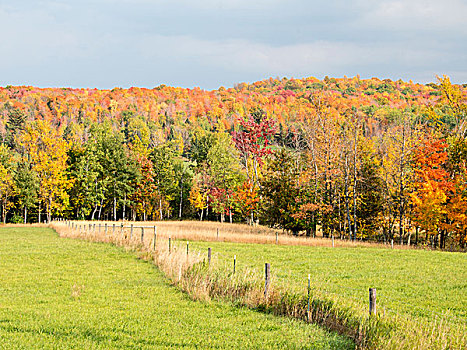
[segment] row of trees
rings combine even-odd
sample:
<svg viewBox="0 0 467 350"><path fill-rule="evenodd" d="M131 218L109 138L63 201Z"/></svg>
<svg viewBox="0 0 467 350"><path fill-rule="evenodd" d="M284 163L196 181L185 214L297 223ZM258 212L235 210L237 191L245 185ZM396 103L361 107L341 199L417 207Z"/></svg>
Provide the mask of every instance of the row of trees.
<svg viewBox="0 0 467 350"><path fill-rule="evenodd" d="M343 113L336 113L324 99L323 94L316 98L314 112L301 126L295 137L293 150L283 149L273 154L266 168L262 190L264 217L270 223L297 232L305 230L308 235L315 234L319 223L324 236L344 236L353 239L375 238L386 241L399 238L400 243L424 241L445 248L447 239L464 247L467 240L467 190L465 119L467 112L465 97L459 88L452 85L447 77L439 80L443 99L434 105L417 112L411 108L401 110L394 124L383 132L371 128L360 110L352 108Z"/></svg>
<svg viewBox="0 0 467 350"><path fill-rule="evenodd" d="M20 222L50 220L52 215L78 219L140 220L178 218L193 218L266 223L298 234L315 235L319 230L325 236L339 236L354 239L371 239L428 242L444 247L449 242L464 245L467 240L467 217L465 116L466 112L465 95L461 87L453 85L443 77L428 96L438 96L435 101L422 105L406 91L407 86L388 82L383 82L376 88L379 104L366 102L369 83L354 78L350 86L334 80L331 89L300 90L303 86L292 80L279 93L272 89L269 98L292 113L288 123L267 111L271 108L258 102L246 112L235 102L231 104L234 121L227 130L225 120L213 118L207 126L202 118L198 121L188 118L183 125L176 123L176 110L169 111L155 123L141 112L138 102L122 111L116 119L116 103L109 101L107 111L101 110L96 121L73 113L70 107L47 105L53 116L45 119L40 100L31 100L24 94L10 95L10 99L24 101L24 107L8 101L3 104L3 142L0 148L0 196L3 221ZM348 96L357 94L360 87L366 88L360 100ZM218 90L224 103L228 103L226 90ZM209 118L222 112L214 108L206 114ZM386 107L391 98L395 100L393 108ZM398 98L408 95L403 104ZM337 97L335 89L340 89L341 97Z"/></svg>
<svg viewBox="0 0 467 350"><path fill-rule="evenodd" d="M145 220L149 219L158 220L176 217L180 218L198 215L201 220L208 215L221 217L224 221L226 212L232 222L234 213L249 216L251 210L244 211L250 196L247 192L252 188L249 177L244 173L239 159L240 155L230 135L224 131L194 133L190 150L184 150L184 145L174 140L150 148L138 134L130 134L117 129L108 122L91 124L86 142L78 143L67 137L66 130L55 128L48 122L40 120L26 122L24 116L15 112L10 115L8 126L15 124L14 133L7 142L0 146L0 169L2 176L0 183L3 221L28 222L28 212L34 211L34 216L30 220L49 220L53 214L78 219ZM251 150L245 149L247 160Z"/></svg>

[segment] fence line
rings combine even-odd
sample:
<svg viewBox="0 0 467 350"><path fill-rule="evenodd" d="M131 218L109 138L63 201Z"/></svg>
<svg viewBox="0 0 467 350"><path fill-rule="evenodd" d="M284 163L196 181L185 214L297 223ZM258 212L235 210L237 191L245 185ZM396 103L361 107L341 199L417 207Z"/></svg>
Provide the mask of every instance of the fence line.
<svg viewBox="0 0 467 350"><path fill-rule="evenodd" d="M156 252L158 241L162 244L162 240L167 240L168 253L180 249L176 244L176 240L171 235L167 235L157 232L157 226L139 225L128 225L112 223L112 231L109 235L110 226L107 222L101 223L92 223L60 220L59 223L64 224L69 228L80 233L96 235L101 234L101 230L104 230L104 237L115 238L121 243L125 242L143 245L150 248L152 245L152 250ZM467 322L467 317L446 314L423 308L414 308L413 304L402 300L396 300L384 294L384 289L371 287L370 289L369 314L375 314L377 309L403 317L406 317L412 313L402 313L386 306L377 304L374 292L378 289L378 300L385 302L392 301L400 305L410 305L413 312L424 312L427 317L435 316L463 322ZM272 280L275 281L274 277L280 274L293 279L308 281L307 292L313 291L340 298L351 299L362 305L366 298L360 298L346 293L342 295L323 289L313 284L318 283L322 285L330 282L323 279L316 283L311 279L306 280L306 275L301 274L279 268L271 268L271 264L266 263L265 268L265 280L264 295L267 296L268 290ZM233 273L237 272L239 262L236 255L225 254L220 252L213 252L212 248L207 248L207 260L210 265L212 259L222 257L225 263L230 260L233 261ZM361 293L363 297L363 289L340 285L331 282L333 289L337 288ZM204 253L200 250L194 249L189 250L188 239L183 238L179 241L186 241L186 255L193 254L200 256ZM141 234L139 238L133 235L133 229L141 229ZM153 238L149 234L145 236L145 229L153 229L154 233ZM219 241L219 228L214 234ZM146 244L145 237L149 237L149 244ZM286 280L281 283L290 283ZM129 234L126 232L129 228Z"/></svg>

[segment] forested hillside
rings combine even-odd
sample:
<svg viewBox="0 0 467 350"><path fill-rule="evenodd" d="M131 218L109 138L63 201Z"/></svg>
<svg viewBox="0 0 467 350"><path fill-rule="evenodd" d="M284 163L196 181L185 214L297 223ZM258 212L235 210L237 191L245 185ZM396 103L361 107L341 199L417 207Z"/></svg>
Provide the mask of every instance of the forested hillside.
<svg viewBox="0 0 467 350"><path fill-rule="evenodd" d="M467 86L452 85L447 77L426 85L390 80L326 77L323 81L315 78L295 79L272 79L210 91L159 86L153 89L134 88L113 90L19 87L0 87L0 193L2 220L6 222L34 222L57 217L80 219L136 220L189 218L229 221L259 222L286 229L297 234L314 235L318 225L324 236L387 240L394 239L445 246L449 243L464 246L467 241L467 177L466 106Z"/></svg>

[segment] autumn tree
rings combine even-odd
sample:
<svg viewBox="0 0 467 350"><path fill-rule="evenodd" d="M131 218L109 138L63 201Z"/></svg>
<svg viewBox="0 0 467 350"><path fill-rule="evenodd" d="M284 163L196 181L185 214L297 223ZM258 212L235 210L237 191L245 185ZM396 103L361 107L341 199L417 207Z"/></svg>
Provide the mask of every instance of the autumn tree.
<svg viewBox="0 0 467 350"><path fill-rule="evenodd" d="M247 223L251 223L251 219L254 215L255 212L258 212L258 207L260 202L260 198L257 190L253 184L249 180L245 180L244 182L238 185L234 190L232 194L232 204L234 211L238 213Z"/></svg>
<svg viewBox="0 0 467 350"><path fill-rule="evenodd" d="M258 167L262 165L264 157L272 152L269 146L269 138L274 134L276 129L274 120L271 118L267 118L264 112L260 109L255 109L245 118L239 118L240 128L239 132L233 132L233 139L237 148L240 153L240 157L247 174L248 179L259 186L259 182Z"/></svg>
<svg viewBox="0 0 467 350"><path fill-rule="evenodd" d="M441 235L440 246L443 247L445 240L445 232L441 228L446 212L446 205L448 198L448 192L453 189L453 185L444 166L448 156L446 149L447 145L444 139L439 139L432 136L423 141L421 145L415 149L414 155L414 163L416 179L415 182L415 190L410 196L413 207L413 218L416 224L425 231L427 235L436 236Z"/></svg>
<svg viewBox="0 0 467 350"><path fill-rule="evenodd" d="M203 194L197 183L196 179L195 178L194 184L191 189L190 192L189 196L189 200L191 204L198 212L199 217L201 222L203 220L204 212L204 211L207 207L206 195Z"/></svg>
<svg viewBox="0 0 467 350"><path fill-rule="evenodd" d="M60 129L52 128L48 122L38 120L27 125L20 144L25 150L25 157L30 162L33 172L37 175L39 186L38 190L39 210L38 220L41 221L41 209L45 207L48 222L54 213L61 214L67 207L69 203L69 196L67 192L72 182L66 177L67 163L67 151L69 147L66 141L63 140Z"/></svg>

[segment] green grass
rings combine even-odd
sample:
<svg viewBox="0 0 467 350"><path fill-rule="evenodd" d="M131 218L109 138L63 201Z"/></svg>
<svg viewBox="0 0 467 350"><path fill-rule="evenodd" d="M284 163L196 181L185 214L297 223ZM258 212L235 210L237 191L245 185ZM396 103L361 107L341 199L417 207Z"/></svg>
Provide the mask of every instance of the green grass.
<svg viewBox="0 0 467 350"><path fill-rule="evenodd" d="M0 349L38 349L47 348L62 349L221 348L283 348L348 349L353 348L353 343L346 338L326 331L316 326L285 318L268 315L218 302L194 302L174 287L170 286L163 274L150 263L137 259L135 255L109 244L90 243L85 241L59 238L52 229L32 228L0 228Z"/></svg>
<svg viewBox="0 0 467 350"><path fill-rule="evenodd" d="M263 273L265 262L269 262L275 282L289 289L305 293L307 286L307 278L310 273L312 287L340 297L344 300L353 302L363 308L367 308L369 287L377 288L377 308L381 311L391 312L429 319L447 312L449 318L454 322L467 323L467 255L463 253L454 253L434 251L367 248L338 248L250 244L215 242L191 242L189 246L206 254L207 248L211 247L218 265L228 269L232 268L233 255L237 255L237 269L254 268Z"/></svg>

